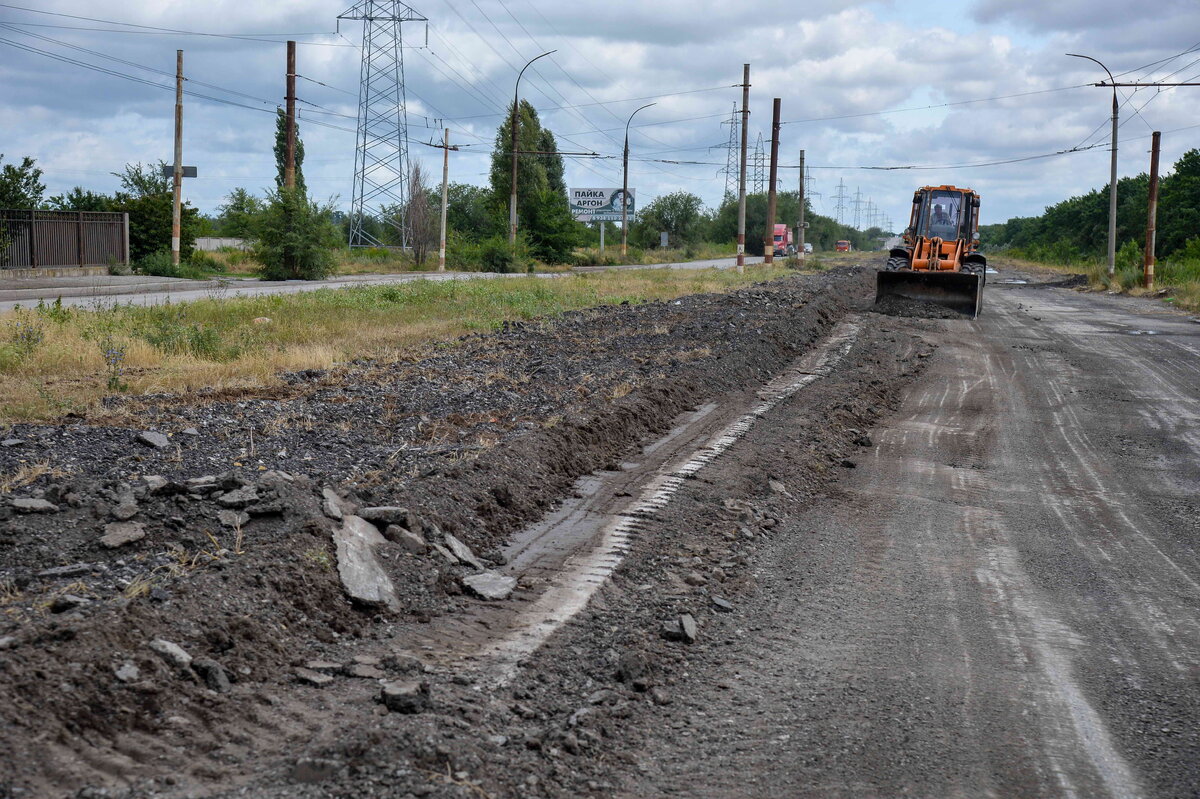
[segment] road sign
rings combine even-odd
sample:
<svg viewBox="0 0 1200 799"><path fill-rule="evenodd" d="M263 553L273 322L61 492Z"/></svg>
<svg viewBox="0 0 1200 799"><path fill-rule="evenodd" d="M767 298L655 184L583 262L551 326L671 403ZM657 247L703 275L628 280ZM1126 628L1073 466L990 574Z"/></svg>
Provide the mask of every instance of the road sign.
<svg viewBox="0 0 1200 799"><path fill-rule="evenodd" d="M622 188L583 188L579 189L569 189L569 200L571 213L577 221L584 222L622 221L622 202L625 203L627 216L632 219L635 214L635 189L629 189L627 195Z"/></svg>
<svg viewBox="0 0 1200 799"><path fill-rule="evenodd" d="M187 178L197 178L197 166L182 166L182 177ZM162 176L165 178L173 178L174 170L173 166L167 165L162 166Z"/></svg>

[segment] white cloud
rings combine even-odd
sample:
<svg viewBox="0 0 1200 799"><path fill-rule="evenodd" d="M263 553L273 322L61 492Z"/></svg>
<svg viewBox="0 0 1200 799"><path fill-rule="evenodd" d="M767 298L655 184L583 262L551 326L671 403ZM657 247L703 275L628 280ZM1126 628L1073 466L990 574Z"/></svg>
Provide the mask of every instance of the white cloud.
<svg viewBox="0 0 1200 799"><path fill-rule="evenodd" d="M1150 15L1117 0L1040 3L982 0L947 15L945 3L751 0L739 4L669 0L653 4L629 0L604 5L518 0L453 0L416 8L432 18L429 50L405 50L412 139L429 141L449 123L453 143L476 145L451 155L452 180L485 183L488 149L512 92L517 67L546 48L559 51L527 72L520 93L537 106L564 149L592 150L613 158L568 160L568 181L576 185L619 184L623 122L646 96L721 86L722 90L658 97L657 105L640 113L631 134L631 178L642 199L685 188L715 205L725 184L718 173L725 159L726 125L744 62L752 63L752 138L769 133L771 97L780 96L784 119L841 118L784 125L780 151L786 165L804 148L817 181L819 211L840 178L890 212L898 223L917 184L960 182L983 191L985 220L1038 212L1048 203L1105 184L1108 154L1102 149L1044 160L978 169L878 171L850 167L968 163L1052 152L1106 137L1107 92L1091 87L938 108L920 108L1096 82L1100 68L1063 54L1083 50L1122 72L1186 50L1200 25L1200 6L1192 0L1166 0ZM124 162L166 158L171 150L171 79L1 28L0 37L143 77L168 88L156 88L89 71L0 44L0 112L7 122L0 148L8 157L37 156L53 193L77 184L110 191ZM166 71L173 70L175 48L184 47L188 77L251 95L243 97L189 83L189 89L253 108L188 99L185 116L185 160L200 167L201 178L185 184L189 198L209 211L235 186L257 189L273 183L273 107L283 96L284 44L201 37L138 35L29 27L21 29ZM342 22L343 36L298 37L331 46L301 45L299 73L337 88L300 81L306 178L315 194L349 199L355 135L316 123L354 129L355 99L359 74L359 24ZM84 0L56 0L44 9L181 29L261 34L329 31L350 0L186 3L137 0L103 12ZM1145 171L1142 136L1195 124L1191 88L1155 95L1142 90L1123 109L1121 174ZM98 27L87 22L5 10L0 20ZM1169 164L1196 138L1188 131L1164 134L1164 163ZM1200 52L1143 73L1161 77L1200 56ZM440 153L413 143L411 153L431 165ZM424 44L424 25L405 27L409 44ZM795 170L780 172L787 189L796 184ZM647 156L702 164L648 163ZM1175 79L1200 72L1198 64Z"/></svg>

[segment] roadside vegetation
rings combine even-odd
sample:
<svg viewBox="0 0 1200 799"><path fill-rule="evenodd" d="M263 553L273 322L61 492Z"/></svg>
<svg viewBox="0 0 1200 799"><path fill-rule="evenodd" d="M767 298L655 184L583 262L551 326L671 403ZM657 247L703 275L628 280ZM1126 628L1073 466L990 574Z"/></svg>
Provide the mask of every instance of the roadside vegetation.
<svg viewBox="0 0 1200 799"><path fill-rule="evenodd" d="M515 276L509 279L434 281L336 289L246 298L216 296L193 303L144 307L128 305L82 311L56 303L0 314L0 421L47 420L69 413L93 413L104 395L194 391L202 389L252 389L279 384L281 372L305 369L329 369L351 360L408 358L432 344L446 344L466 333L491 330L510 320L529 320L598 305L672 299L686 294L727 291L788 273L782 264L771 267L749 265L741 276L732 270L635 270L543 277Z"/></svg>
<svg viewBox="0 0 1200 799"><path fill-rule="evenodd" d="M440 185L432 185L421 162L414 160L409 177L409 200L360 221L363 232L380 246L349 249L352 218L308 194L303 170L304 144L297 136L295 189L284 187L285 119L279 112L273 145L277 170L274 185L257 194L243 187L233 189L211 216L185 204L183 209L180 265L171 264L171 180L163 176L164 162L129 164L118 174L122 190L108 196L82 187L45 199L42 172L31 157L0 168L0 207L82 211L116 211L130 214L132 271L139 274L200 279L228 276L315 280L333 274L389 273L436 269L440 227ZM446 265L449 270L515 273L594 265L653 264L733 256L737 231L737 197L726 197L717 208L707 208L700 197L684 190L651 198L630 219L627 256L620 256L620 226L603 222L607 248L600 254L600 226L578 223L570 213L563 162L554 133L543 127L535 109L525 101L518 106L518 206L521 223L515 248L508 240L512 145L508 121L497 127L487 186L452 183L448 188ZM814 213L808 206L806 239L818 251L833 251L836 240L849 239L857 250L875 250L888 233L876 227L861 231ZM767 214L767 194L747 195L747 253L762 256ZM793 226L798 218L799 195L793 191L778 193L776 222ZM244 244L211 253L194 249L197 237L235 238ZM665 232L668 246L659 245Z"/></svg>
<svg viewBox="0 0 1200 799"><path fill-rule="evenodd" d="M1048 207L1041 216L1018 218L980 228L981 242L985 250L1062 270L1087 274L1093 288L1143 294L1143 260L1149 189L1148 174L1118 180L1117 250L1114 276L1111 282L1107 274L1107 244L1109 193L1105 186ZM1156 233L1155 293L1166 291L1164 299L1190 311L1200 311L1200 149L1187 151L1175 164L1171 172L1161 178Z"/></svg>

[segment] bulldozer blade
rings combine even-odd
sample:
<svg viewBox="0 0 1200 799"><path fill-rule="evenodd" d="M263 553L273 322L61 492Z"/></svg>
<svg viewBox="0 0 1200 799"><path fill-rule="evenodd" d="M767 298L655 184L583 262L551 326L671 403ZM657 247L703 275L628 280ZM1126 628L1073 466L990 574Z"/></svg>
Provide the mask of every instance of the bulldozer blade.
<svg viewBox="0 0 1200 799"><path fill-rule="evenodd" d="M984 276L965 272L899 270L895 271L881 271L877 273L877 286L876 305L890 295L915 300L935 303L975 319L981 310Z"/></svg>

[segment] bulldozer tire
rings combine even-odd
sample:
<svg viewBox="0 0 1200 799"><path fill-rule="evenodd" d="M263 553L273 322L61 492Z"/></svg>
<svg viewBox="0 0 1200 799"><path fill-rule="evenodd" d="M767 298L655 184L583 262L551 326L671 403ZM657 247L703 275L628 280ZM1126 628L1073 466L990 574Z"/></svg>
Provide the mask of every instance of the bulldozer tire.
<svg viewBox="0 0 1200 799"><path fill-rule="evenodd" d="M884 267L885 271L898 271L896 270L907 268L908 264L906 259L898 257L890 257L887 261Z"/></svg>

